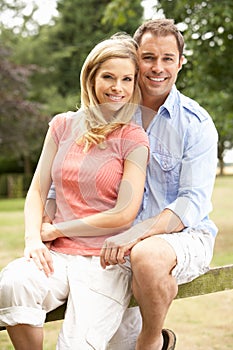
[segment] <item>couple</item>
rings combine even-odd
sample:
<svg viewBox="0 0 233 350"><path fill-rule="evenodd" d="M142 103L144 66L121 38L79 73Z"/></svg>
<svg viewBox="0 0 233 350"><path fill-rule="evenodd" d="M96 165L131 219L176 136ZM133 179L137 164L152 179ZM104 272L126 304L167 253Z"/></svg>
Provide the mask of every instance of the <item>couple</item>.
<svg viewBox="0 0 233 350"><path fill-rule="evenodd" d="M183 62L183 38L171 19L149 20L140 26L134 35L134 40L126 36L115 36L97 45L91 52L84 63L81 74L81 109L75 113L64 113L52 119L39 162L25 202L25 257L12 262L2 271L0 279L0 325L6 326L15 349L26 350L41 350L43 346L43 324L46 313L61 304L68 298L67 310L58 341L57 349L140 350L175 349L175 333L162 327L171 303L177 294L178 284L187 282L206 272L211 261L217 228L208 218L211 207L211 197L215 179L217 159L217 133L209 114L195 102L178 92L174 84ZM57 205L53 224L42 222L44 206L52 180L55 184ZM141 308L127 308L132 291Z"/></svg>

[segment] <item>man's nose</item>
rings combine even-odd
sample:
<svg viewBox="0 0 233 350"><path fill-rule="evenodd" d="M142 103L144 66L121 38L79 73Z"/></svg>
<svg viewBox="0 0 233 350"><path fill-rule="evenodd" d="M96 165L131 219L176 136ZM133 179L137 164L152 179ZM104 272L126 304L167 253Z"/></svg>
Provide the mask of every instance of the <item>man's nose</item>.
<svg viewBox="0 0 233 350"><path fill-rule="evenodd" d="M162 72L163 70L163 65L161 60L158 59L154 61L152 67L152 71L158 73Z"/></svg>

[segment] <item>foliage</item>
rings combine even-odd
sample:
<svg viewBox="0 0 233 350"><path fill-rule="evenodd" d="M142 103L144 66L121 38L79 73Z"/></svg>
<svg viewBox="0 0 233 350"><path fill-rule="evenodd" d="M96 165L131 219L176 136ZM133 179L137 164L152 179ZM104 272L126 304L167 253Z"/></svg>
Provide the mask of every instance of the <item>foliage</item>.
<svg viewBox="0 0 233 350"><path fill-rule="evenodd" d="M8 88L1 86L1 108L0 112L1 136L1 156L19 160L23 158L29 164L37 159L47 127L48 117L63 111L76 109L79 102L80 89L79 78L81 67L86 56L96 43L117 31L126 31L132 34L142 19L143 10L139 0L126 2L118 0L57 0L58 16L49 24L41 26L33 20L33 15L37 9L36 1L32 0L32 6L29 12L25 11L27 0L0 0L0 12L10 14L11 18L17 20L10 29L7 23L1 25L1 15L0 19L0 40L5 43L1 53L2 64L8 64L8 76L3 81L7 80ZM6 56L2 53L7 43L9 50ZM114 7L114 14L110 10Z"/></svg>
<svg viewBox="0 0 233 350"><path fill-rule="evenodd" d="M181 74L178 82L178 86L191 97L195 98L200 103L208 110L213 118L219 134L219 160L222 161L225 149L233 147L233 100L231 95L233 90L233 71L230 66L233 53L233 11L232 0L224 0L220 1L216 0L158 0L159 7L162 7L167 18L174 18L176 23L180 24L183 29L186 43L185 51L187 59L187 62Z"/></svg>
<svg viewBox="0 0 233 350"><path fill-rule="evenodd" d="M50 36L49 44L52 50L55 70L54 81L58 88L58 92L64 97L71 94L75 95L80 89L79 77L82 65L87 55L96 43L111 35L114 32L123 30L132 33L141 19L143 11L139 1L131 1L127 2L127 11L123 12L121 7L116 7L116 1L101 0L58 0L57 9L59 13L59 17L55 21L55 25ZM112 12L112 5L114 8L114 21L111 16ZM125 4L123 9L126 9Z"/></svg>
<svg viewBox="0 0 233 350"><path fill-rule="evenodd" d="M127 2L116 0L109 1L105 0L57 0L58 17L54 18L51 24L40 26L35 24L34 29L30 30L33 24L33 14L37 6L32 7L31 13L25 19L24 30L19 31L18 27L13 27L13 32L17 31L18 35L6 35L6 29L2 32L1 36L4 36L4 42L7 41L13 49L15 61L20 64L33 64L42 68L31 77L32 88L30 94L30 98L41 103L44 109L49 115L53 115L59 112L71 109L74 110L79 103L80 88L79 77L82 65L87 55L96 43L111 35L117 31L125 31L132 34L141 22L143 11L140 0ZM23 0L17 2L5 0L0 0L0 6L5 3L4 11L10 3L15 4L10 7L11 11L19 16L23 9ZM114 13L110 10L114 9Z"/></svg>
<svg viewBox="0 0 233 350"><path fill-rule="evenodd" d="M12 77L17 78L15 83L8 81L9 87L3 87L6 81L1 72L1 110L8 108L8 114L0 112L1 133L4 137L5 146L1 143L1 155L17 155L18 159L36 156L41 145L47 125L47 119L43 115L51 116L59 112L70 109L74 110L79 102L79 75L84 59L93 46L99 41L118 31L125 31L132 34L141 22L143 14L143 9L139 0L134 1L114 0L58 0L57 10L59 14L50 24L41 26L33 20L33 15L37 8L35 0L29 12L26 16L24 10L27 0L0 0L0 10L3 12L10 9L13 17L21 20L21 25L17 24L11 29L1 27L0 40L5 43L0 53L2 58L1 67L9 60L8 73L18 66L18 73ZM233 85L233 71L230 67L230 60L233 54L233 24L232 17L233 11L232 0L171 0L157 0L157 9L162 8L166 16L174 19L180 26L186 40L185 53L187 61L179 75L177 85L186 94L195 99L207 109L215 121L219 134L219 158L221 163L226 148L232 148L233 132L233 100L231 96ZM21 97L16 104L16 93ZM9 100L11 100L11 109L9 109ZM10 73L7 79L12 79ZM7 141L7 132L9 136Z"/></svg>
<svg viewBox="0 0 233 350"><path fill-rule="evenodd" d="M27 172L31 172L29 160L33 159L38 149L38 132L42 131L40 125L41 117L38 104L29 100L27 92L29 88L28 81L29 77L35 69L34 65L29 66L17 65L11 61L11 53L9 49L0 44L0 78L1 82L0 89L0 133L1 155L5 154L5 157L13 157L16 159L23 158L26 164L28 165Z"/></svg>
<svg viewBox="0 0 233 350"><path fill-rule="evenodd" d="M113 0L108 3L105 9L104 14L102 20L103 25L107 24L107 23L111 25L111 28L118 28L132 35L140 24L142 19L143 13L143 9L140 0L133 1L117 0Z"/></svg>

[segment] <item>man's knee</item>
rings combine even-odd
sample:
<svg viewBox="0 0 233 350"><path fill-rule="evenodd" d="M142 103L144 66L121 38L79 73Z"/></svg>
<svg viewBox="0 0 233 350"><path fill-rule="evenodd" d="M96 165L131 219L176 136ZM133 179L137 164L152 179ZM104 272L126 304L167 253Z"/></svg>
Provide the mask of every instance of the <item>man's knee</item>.
<svg viewBox="0 0 233 350"><path fill-rule="evenodd" d="M134 246L131 251L131 261L132 269L140 267L142 264L144 268L152 268L158 266L158 264L163 264L167 265L170 260L176 261L175 253L170 245L166 241L161 238L157 236L152 236L143 240Z"/></svg>

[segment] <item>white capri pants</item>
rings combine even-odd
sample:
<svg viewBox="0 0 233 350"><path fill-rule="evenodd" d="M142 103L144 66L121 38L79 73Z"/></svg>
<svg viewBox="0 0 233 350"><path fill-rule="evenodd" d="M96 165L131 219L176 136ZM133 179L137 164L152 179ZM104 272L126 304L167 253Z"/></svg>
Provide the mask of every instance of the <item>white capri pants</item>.
<svg viewBox="0 0 233 350"><path fill-rule="evenodd" d="M138 307L127 308L131 295L131 271L129 259L124 265L111 266L104 270L100 266L99 257L91 257L73 256L52 252L55 273L49 278L45 276L44 272L38 270L33 261L28 262L23 258L17 259L9 264L2 272L0 276L0 326L27 324L38 327L42 327L47 313L62 304L68 299L67 308L63 325L58 338L57 350L92 350L134 350L137 337L140 331L142 322ZM177 264L172 273L178 284L188 282L207 271L213 254L214 239L210 233L190 230L185 232L170 234L159 235L159 238L165 239L175 250L177 257Z"/></svg>
<svg viewBox="0 0 233 350"><path fill-rule="evenodd" d="M47 278L43 271L39 271L33 261L28 262L25 258L17 259L9 264L1 273L0 284L0 325L4 326L20 324L27 324L38 327L42 327L47 313L62 304L68 298L66 314L58 340L57 349L66 350L72 350L76 349L85 350L95 349L100 350L105 350L109 341L118 329L128 305L132 294L131 289L131 272L129 260L123 265L109 266L104 270L100 265L100 257L89 257L65 255L51 251L54 264L54 274Z"/></svg>

